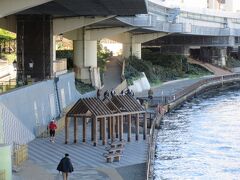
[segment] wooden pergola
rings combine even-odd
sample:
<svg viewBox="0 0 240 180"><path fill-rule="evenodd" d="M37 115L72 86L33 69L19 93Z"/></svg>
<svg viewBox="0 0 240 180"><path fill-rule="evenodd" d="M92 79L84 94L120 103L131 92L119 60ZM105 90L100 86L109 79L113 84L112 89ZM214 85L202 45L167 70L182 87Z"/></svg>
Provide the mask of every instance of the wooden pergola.
<svg viewBox="0 0 240 180"><path fill-rule="evenodd" d="M74 143L77 143L78 139L78 119L81 118L83 123L82 129L83 137L82 141L86 143L86 118L90 118L92 123L91 124L91 140L93 141L93 145L96 146L98 139L98 123L100 131L99 135L99 139L102 140L102 144L105 145L108 139L114 140L115 138L119 138L119 140L123 140L123 122L128 116L128 141L130 141L131 131L131 116L135 114L137 115L136 122L136 140L138 140L139 132L139 113L145 113L144 134L144 139L146 138L147 126L146 111L142 107L133 97L125 95L126 96L116 96L111 99L107 98L104 101L98 98L87 98L78 100L75 104L69 111L66 115L65 120L65 144L67 144L69 139L69 118L74 118Z"/></svg>
<svg viewBox="0 0 240 180"><path fill-rule="evenodd" d="M143 132L143 139L146 139L147 129L147 115L146 111L138 102L133 96L129 95L119 95L112 97L112 101L117 107L124 115L122 116L126 117L124 119L128 120L128 140L130 143L131 139L131 135L132 117L135 116L136 116L135 126L136 128L136 140L140 139L139 138L139 115L142 114L144 115Z"/></svg>

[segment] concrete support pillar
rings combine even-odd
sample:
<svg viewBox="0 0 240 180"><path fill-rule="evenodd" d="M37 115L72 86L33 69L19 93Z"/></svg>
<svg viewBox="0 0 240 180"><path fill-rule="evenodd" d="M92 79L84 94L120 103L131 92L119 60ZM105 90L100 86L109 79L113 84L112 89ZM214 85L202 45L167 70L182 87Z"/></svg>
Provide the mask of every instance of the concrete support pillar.
<svg viewBox="0 0 240 180"><path fill-rule="evenodd" d="M53 46L52 51L53 61L56 61L56 37L57 36L53 35L52 44L52 48Z"/></svg>
<svg viewBox="0 0 240 180"><path fill-rule="evenodd" d="M131 115L128 115L128 142L132 141L131 140Z"/></svg>
<svg viewBox="0 0 240 180"><path fill-rule="evenodd" d="M224 66L226 65L227 53L227 48L225 47L201 47L200 50L200 59L205 62L211 63L219 66Z"/></svg>
<svg viewBox="0 0 240 180"><path fill-rule="evenodd" d="M86 119L87 118L83 117L83 132L82 130L83 134L83 140L81 141L86 142L86 127L87 129Z"/></svg>
<svg viewBox="0 0 240 180"><path fill-rule="evenodd" d="M123 43L123 49L122 56L126 58L128 58L130 56L135 56L140 59L141 59L141 43Z"/></svg>
<svg viewBox="0 0 240 180"><path fill-rule="evenodd" d="M38 80L42 80L51 77L53 70L52 66L53 56L53 38L52 17L49 15L17 15L17 61L18 69L21 69L21 71L18 71L17 78L18 84L23 83L23 84L27 83L27 76L31 76L31 78ZM34 63L33 68L29 67L30 62Z"/></svg>
<svg viewBox="0 0 240 180"><path fill-rule="evenodd" d="M74 143L77 143L78 137L78 120L76 116L74 116Z"/></svg>
<svg viewBox="0 0 240 180"><path fill-rule="evenodd" d="M67 144L69 139L69 128L68 130L69 126L69 121L67 115L65 118L65 144Z"/></svg>
<svg viewBox="0 0 240 180"><path fill-rule="evenodd" d="M102 121L103 125L102 123L103 130L102 135L102 144L105 145L106 143L106 118L102 118L103 123Z"/></svg>
<svg viewBox="0 0 240 180"><path fill-rule="evenodd" d="M79 29L78 32L77 40L73 40L74 57L73 58L74 69L76 78L77 79L81 80L83 82L91 84L93 80L94 76L94 72L92 72L97 70L97 41L95 40L89 40L89 38L86 33L84 28L81 29Z"/></svg>
<svg viewBox="0 0 240 180"><path fill-rule="evenodd" d="M136 126L135 124L136 128L136 139L138 142L139 138L139 114L137 114L136 117Z"/></svg>
<svg viewBox="0 0 240 180"><path fill-rule="evenodd" d="M12 178L12 168L11 151L11 145L4 144L0 144L0 171L3 170L5 173L5 178L2 179L11 180Z"/></svg>

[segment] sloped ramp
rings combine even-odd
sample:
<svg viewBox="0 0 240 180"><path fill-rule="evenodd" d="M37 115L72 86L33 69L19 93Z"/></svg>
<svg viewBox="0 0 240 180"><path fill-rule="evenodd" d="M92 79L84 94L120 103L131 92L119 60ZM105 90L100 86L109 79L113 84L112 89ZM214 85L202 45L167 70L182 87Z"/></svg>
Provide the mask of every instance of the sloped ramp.
<svg viewBox="0 0 240 180"><path fill-rule="evenodd" d="M231 74L231 72L222 68L218 67L215 66L209 63L203 63L205 62L198 61L189 57L187 59L188 63L193 64L197 64L211 72L215 74L214 75L218 76Z"/></svg>

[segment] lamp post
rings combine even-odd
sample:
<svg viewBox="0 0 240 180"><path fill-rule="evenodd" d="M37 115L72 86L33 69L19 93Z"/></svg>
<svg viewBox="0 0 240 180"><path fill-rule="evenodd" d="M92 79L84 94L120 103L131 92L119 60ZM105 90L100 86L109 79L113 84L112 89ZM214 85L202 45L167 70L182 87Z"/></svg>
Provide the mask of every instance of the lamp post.
<svg viewBox="0 0 240 180"><path fill-rule="evenodd" d="M26 71L24 67L23 66L25 65L21 64L18 64L16 60L14 60L13 63L14 70L17 71L17 75L16 80L18 82L16 82L18 86L25 85L29 82L27 82ZM34 64L34 63L31 59L28 64L29 69L31 69L32 71Z"/></svg>

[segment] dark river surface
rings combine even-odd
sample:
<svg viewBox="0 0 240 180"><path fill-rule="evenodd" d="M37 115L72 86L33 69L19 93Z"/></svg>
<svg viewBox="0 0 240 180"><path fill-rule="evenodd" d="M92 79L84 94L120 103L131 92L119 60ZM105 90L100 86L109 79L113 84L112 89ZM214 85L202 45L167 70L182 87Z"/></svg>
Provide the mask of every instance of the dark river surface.
<svg viewBox="0 0 240 180"><path fill-rule="evenodd" d="M156 145L156 155L154 165L154 179L202 179L206 180L211 179L221 179L225 180L236 179L240 179L240 87L236 87L225 90L208 92L190 101L185 103L179 108L171 112L163 119L161 128L158 133L158 137Z"/></svg>

